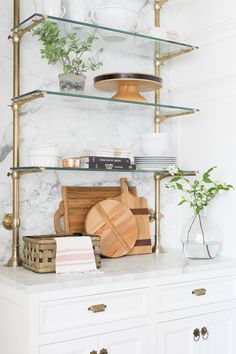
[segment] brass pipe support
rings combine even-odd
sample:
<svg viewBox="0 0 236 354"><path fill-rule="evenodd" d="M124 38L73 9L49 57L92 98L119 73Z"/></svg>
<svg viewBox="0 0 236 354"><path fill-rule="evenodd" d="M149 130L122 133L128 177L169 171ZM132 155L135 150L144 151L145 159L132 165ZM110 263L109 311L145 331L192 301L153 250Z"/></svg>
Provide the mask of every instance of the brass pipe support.
<svg viewBox="0 0 236 354"><path fill-rule="evenodd" d="M48 16L46 15L45 15L41 18L37 20L33 19L31 24L23 28L18 28L14 30L13 34L8 37L10 39L12 39L13 43L19 43L21 39L24 35L25 34L30 31L41 23L46 20Z"/></svg>
<svg viewBox="0 0 236 354"><path fill-rule="evenodd" d="M168 0L155 0L154 6L154 10L160 10L161 8Z"/></svg>
<svg viewBox="0 0 236 354"><path fill-rule="evenodd" d="M14 180L14 175L16 175L18 179L23 175L27 174L38 173L43 173L45 172L45 168L43 167L38 167L34 168L25 170L27 169L20 169L20 168L16 170L15 169L12 173L13 178Z"/></svg>
<svg viewBox="0 0 236 354"><path fill-rule="evenodd" d="M13 111L20 111L22 106L34 100L41 98L45 98L46 94L46 92L41 92L39 93L31 94L31 95L25 98L17 99L14 100L11 106Z"/></svg>
<svg viewBox="0 0 236 354"><path fill-rule="evenodd" d="M158 60L160 61L160 65L162 65L167 61L171 59L187 53L191 52L196 49L198 49L198 47L190 47L192 48L188 48L184 49L174 52L168 54L164 56L159 58Z"/></svg>

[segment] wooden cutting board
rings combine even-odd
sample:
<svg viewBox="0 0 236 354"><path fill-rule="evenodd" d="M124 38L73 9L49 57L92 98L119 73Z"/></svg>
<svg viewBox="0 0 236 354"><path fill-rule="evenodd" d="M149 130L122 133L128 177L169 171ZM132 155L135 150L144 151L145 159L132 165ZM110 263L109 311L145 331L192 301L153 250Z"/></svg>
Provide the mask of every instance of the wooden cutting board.
<svg viewBox="0 0 236 354"><path fill-rule="evenodd" d="M138 231L137 223L135 217L127 206L120 202L115 200L103 200L92 207L86 217L85 224L86 233L99 235L101 238L101 254L107 257L118 257L126 255L127 253L131 251L137 239Z"/></svg>
<svg viewBox="0 0 236 354"><path fill-rule="evenodd" d="M85 232L85 219L87 214L92 207L99 202L105 199L118 197L121 193L120 187L74 187L62 186L62 196L63 200L60 204L59 208L56 213L54 217L54 224L55 230L57 234L70 233L81 232ZM130 190L131 195L137 196L136 187L131 187ZM60 225L63 218L64 224L64 230Z"/></svg>
<svg viewBox="0 0 236 354"><path fill-rule="evenodd" d="M138 227L138 237L133 249L127 254L131 255L140 254L152 253L151 241L150 236L149 213L147 199L143 197L137 197L133 195L129 192L128 181L125 177L120 179L121 187L121 195L113 199L121 202L130 208L136 219Z"/></svg>

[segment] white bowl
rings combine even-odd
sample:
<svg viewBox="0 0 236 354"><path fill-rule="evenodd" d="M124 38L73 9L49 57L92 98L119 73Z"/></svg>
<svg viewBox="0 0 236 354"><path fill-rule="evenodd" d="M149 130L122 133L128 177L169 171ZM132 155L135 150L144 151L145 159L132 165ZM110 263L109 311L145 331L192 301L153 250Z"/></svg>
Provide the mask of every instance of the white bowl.
<svg viewBox="0 0 236 354"><path fill-rule="evenodd" d="M58 167L58 163L59 163L60 156L54 155L29 155L30 161L31 166L46 167Z"/></svg>
<svg viewBox="0 0 236 354"><path fill-rule="evenodd" d="M138 12L132 9L124 7L112 6L113 7L107 6L105 7L101 7L97 9L94 11L90 12L90 20L95 24L100 25L106 27L110 27L119 29L127 31L134 31L136 23L137 23Z"/></svg>
<svg viewBox="0 0 236 354"><path fill-rule="evenodd" d="M58 155L58 145L56 144L48 144L46 145L38 145L30 146L28 150L30 156L31 155Z"/></svg>
<svg viewBox="0 0 236 354"><path fill-rule="evenodd" d="M169 148L169 138L167 134L163 133L149 133L141 136L141 142L140 140L141 149L144 155L151 156L160 156L168 154Z"/></svg>

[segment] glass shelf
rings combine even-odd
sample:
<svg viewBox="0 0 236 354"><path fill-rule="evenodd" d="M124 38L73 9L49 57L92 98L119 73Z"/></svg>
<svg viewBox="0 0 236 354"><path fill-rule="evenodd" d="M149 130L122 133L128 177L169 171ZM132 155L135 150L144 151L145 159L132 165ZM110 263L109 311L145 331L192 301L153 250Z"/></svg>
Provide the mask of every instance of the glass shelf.
<svg viewBox="0 0 236 354"><path fill-rule="evenodd" d="M151 173L168 176L169 174L170 173L166 170L148 169L149 170L139 169L135 170L125 169L94 169L74 168L54 167L42 167L29 166L25 167L11 168L12 171L18 171L23 173L28 171L29 172L35 173L39 172L43 173L45 171L57 171L84 172L99 172L118 173ZM185 176L186 175L195 175L196 171L184 171Z"/></svg>
<svg viewBox="0 0 236 354"><path fill-rule="evenodd" d="M56 104L63 103L61 104L69 105L73 108L75 104L77 104L76 108L82 107L89 109L99 109L98 102L102 103L101 104L101 109L104 108L104 103L108 103L107 109L119 111L129 110L135 110L135 108L140 109L158 109L160 117L169 118L182 115L191 114L195 113L199 111L198 109L176 106L158 104L147 102L141 102L121 100L115 100L109 97L93 96L92 95L67 93L55 91L41 90L36 90L21 95L13 98L12 101L16 101L20 103L20 104L24 104L36 99L43 98L49 103ZM94 105L92 104L94 101Z"/></svg>
<svg viewBox="0 0 236 354"><path fill-rule="evenodd" d="M136 54L148 57L153 57L156 51L160 52L159 58L164 61L176 56L199 48L198 47L188 44L160 38L150 35L137 32L130 32L114 28L111 28L93 24L88 22L81 22L70 19L50 16L46 18L56 23L66 32L77 32L80 38L86 37L91 31L95 31L97 38L104 40L103 44L107 43L108 45L112 45L114 50L119 51L123 48L126 54ZM31 29L39 20L44 18L46 16L36 13L23 21L17 26L12 29L12 31L19 29L25 32Z"/></svg>

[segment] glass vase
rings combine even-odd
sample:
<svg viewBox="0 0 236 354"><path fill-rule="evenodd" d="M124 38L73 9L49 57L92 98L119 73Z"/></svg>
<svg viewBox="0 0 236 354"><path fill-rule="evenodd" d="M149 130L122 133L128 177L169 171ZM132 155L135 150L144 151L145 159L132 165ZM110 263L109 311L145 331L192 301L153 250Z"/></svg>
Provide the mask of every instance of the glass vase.
<svg viewBox="0 0 236 354"><path fill-rule="evenodd" d="M183 249L184 253L187 258L200 259L207 259L214 258L219 252L220 248L220 244L219 240L220 236L219 228L217 227L216 223L211 221L209 218L202 214L196 214L187 222L182 231L182 239Z"/></svg>

